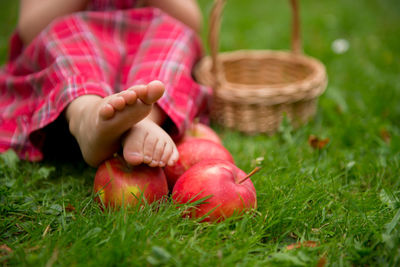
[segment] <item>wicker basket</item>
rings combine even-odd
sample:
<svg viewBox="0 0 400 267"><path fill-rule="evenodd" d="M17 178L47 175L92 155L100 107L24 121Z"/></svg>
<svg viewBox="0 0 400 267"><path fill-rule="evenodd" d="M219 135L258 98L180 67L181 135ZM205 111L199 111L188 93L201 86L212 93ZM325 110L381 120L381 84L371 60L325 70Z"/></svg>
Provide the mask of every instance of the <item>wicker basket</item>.
<svg viewBox="0 0 400 267"><path fill-rule="evenodd" d="M248 134L263 133L273 134L278 128L285 113L292 123L296 127L306 122L315 115L318 97L322 94L326 87L327 79L324 65L316 59L303 55L301 49L298 5L297 0L291 0L293 14L292 45L292 51L250 50L241 50L229 52L218 53L218 43L221 15L225 0L216 0L210 15L209 43L211 55L203 58L195 67L194 76L199 83L213 87L214 91L213 102L211 112L211 119L219 124Z"/></svg>

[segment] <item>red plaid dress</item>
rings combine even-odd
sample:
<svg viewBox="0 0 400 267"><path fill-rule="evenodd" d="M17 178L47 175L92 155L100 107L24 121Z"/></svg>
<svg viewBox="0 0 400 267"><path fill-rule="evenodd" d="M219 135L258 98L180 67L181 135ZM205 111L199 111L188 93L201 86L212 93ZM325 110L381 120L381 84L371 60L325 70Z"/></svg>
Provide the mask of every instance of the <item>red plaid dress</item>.
<svg viewBox="0 0 400 267"><path fill-rule="evenodd" d="M176 134L180 135L194 118L208 109L210 89L199 85L192 79L191 69L202 53L200 43L193 30L155 8L134 8L134 0L94 0L85 11L75 13L55 20L49 25L28 45L24 47L18 35L14 34L10 42L10 58L7 64L0 69L0 153L13 148L21 158L33 161L41 160L43 156L40 142L35 142L31 133L36 133L57 119L69 103L77 97L88 94L95 94L103 97L126 89L135 84L145 84L156 79L164 82L166 86L166 93L157 103L167 114L175 126Z"/></svg>

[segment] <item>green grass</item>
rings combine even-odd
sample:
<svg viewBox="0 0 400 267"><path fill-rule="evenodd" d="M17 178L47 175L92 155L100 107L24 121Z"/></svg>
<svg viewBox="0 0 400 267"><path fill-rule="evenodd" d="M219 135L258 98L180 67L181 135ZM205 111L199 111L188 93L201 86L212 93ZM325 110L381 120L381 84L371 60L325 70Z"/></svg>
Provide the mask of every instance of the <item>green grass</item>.
<svg viewBox="0 0 400 267"><path fill-rule="evenodd" d="M133 266L161 265L174 266L312 266L325 259L330 266L394 266L400 264L400 176L400 127L400 60L400 4L397 0L313 1L301 1L303 44L306 53L321 60L327 67L329 83L326 93L320 97L318 113L314 120L299 129L293 130L288 123L282 125L279 133L273 136L247 136L212 125L218 132L240 168L248 172L257 164L256 159L262 156L261 171L252 178L258 194L258 207L255 214L248 214L241 219L233 218L221 223L202 223L180 217L179 210L169 202L137 209L103 213L93 199L92 188L95 169L87 167L82 161L72 162L49 161L38 163L18 161L13 153L0 155L0 245L6 245L11 251L7 251L5 246L0 247L0 264L15 265L105 266L110 265ZM221 40L221 50L252 49L289 49L290 14L286 1L260 0L245 1L229 0L225 9ZM7 41L16 19L17 5L14 1L1 1L0 54L2 62L6 60ZM331 141L322 150L315 150L308 145L308 137L312 134ZM345 54L335 54L331 48L332 41L341 38L348 40L350 47ZM317 247L287 250L286 246L296 242L309 240L317 242ZM200 4L205 14L210 10L211 1L201 0Z"/></svg>

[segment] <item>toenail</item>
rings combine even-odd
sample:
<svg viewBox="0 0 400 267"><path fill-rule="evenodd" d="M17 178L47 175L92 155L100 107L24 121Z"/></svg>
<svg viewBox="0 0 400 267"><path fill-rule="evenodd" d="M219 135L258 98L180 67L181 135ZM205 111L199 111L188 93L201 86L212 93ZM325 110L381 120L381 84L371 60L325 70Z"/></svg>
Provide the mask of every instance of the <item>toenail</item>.
<svg viewBox="0 0 400 267"><path fill-rule="evenodd" d="M166 164L162 161L160 161L159 164L160 166L164 166Z"/></svg>
<svg viewBox="0 0 400 267"><path fill-rule="evenodd" d="M152 160L150 164L153 165L158 165L158 162L154 160Z"/></svg>
<svg viewBox="0 0 400 267"><path fill-rule="evenodd" d="M144 156L140 153L134 152L130 152L132 153L129 153L129 155L134 157L138 157L142 158Z"/></svg>
<svg viewBox="0 0 400 267"><path fill-rule="evenodd" d="M144 161L150 162L152 160L151 157L148 156L144 156Z"/></svg>

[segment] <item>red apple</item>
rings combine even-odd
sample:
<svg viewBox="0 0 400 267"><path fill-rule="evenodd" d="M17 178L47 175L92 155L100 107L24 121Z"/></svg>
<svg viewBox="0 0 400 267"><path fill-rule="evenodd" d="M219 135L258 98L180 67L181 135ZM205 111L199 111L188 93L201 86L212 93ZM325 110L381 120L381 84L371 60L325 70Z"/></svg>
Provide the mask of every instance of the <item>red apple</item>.
<svg viewBox="0 0 400 267"><path fill-rule="evenodd" d="M218 135L212 128L205 124L197 122L193 122L191 126L187 129L184 135L180 141L178 142L183 142L189 139L196 138L206 139L212 141L213 141L222 145L222 141Z"/></svg>
<svg viewBox="0 0 400 267"><path fill-rule="evenodd" d="M179 158L175 165L171 166L166 166L164 169L167 179L170 191L172 190L174 185L180 176L193 165L205 159L220 159L229 161L234 163L234 159L228 150L222 145L209 140L203 139L190 139L178 144L177 149L179 153Z"/></svg>
<svg viewBox="0 0 400 267"><path fill-rule="evenodd" d="M240 214L246 211L257 207L256 191L249 177L256 172L257 169L248 175L231 162L223 160L204 160L195 165L188 170L179 178L174 187L172 194L172 198L178 203L192 203L208 197L205 201L185 211L184 215L193 218L199 218L206 216L203 221L220 221L235 214Z"/></svg>
<svg viewBox="0 0 400 267"><path fill-rule="evenodd" d="M140 203L143 196L149 204L159 199L168 194L168 188L165 174L161 168L153 168L146 165L132 166L128 166L124 160L119 158L114 158L107 160L100 165L96 173L94 183L94 191L97 195L96 199L99 203L103 202L106 207L118 207L130 205L133 206Z"/></svg>

